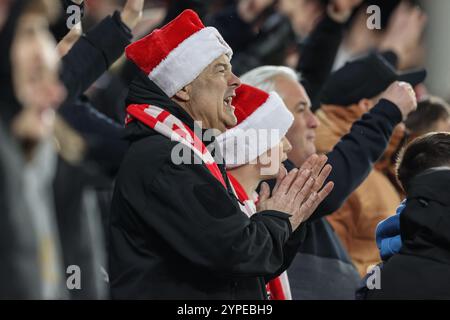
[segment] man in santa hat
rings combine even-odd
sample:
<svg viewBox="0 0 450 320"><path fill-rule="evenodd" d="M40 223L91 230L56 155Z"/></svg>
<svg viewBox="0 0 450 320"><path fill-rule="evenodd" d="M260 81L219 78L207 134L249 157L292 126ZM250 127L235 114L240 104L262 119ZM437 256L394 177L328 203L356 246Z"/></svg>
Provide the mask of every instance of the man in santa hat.
<svg viewBox="0 0 450 320"><path fill-rule="evenodd" d="M278 176L278 180L287 173L282 163L287 159L287 153L293 149L285 136L294 121L294 117L276 92L269 93L243 83L236 91L236 96L233 100L237 121L237 125L218 136L217 141L223 154L228 171L228 176L234 192L239 200L242 210L251 218L257 211L256 203L263 200L270 195L268 183L263 182L262 187L261 197L259 200L256 191L259 184L264 180L275 178L281 167L282 174ZM267 286L270 299L277 300L292 300L287 272L283 272L280 276L272 279ZM312 155L304 163L300 169L309 170L315 167L320 169L327 161L327 156ZM321 186L331 171L331 165L326 165L320 174L315 172L318 177L317 181L311 178L306 182L312 189L314 182ZM329 182L318 194L318 198L325 198L333 188L333 183ZM317 162L322 163L318 166L313 166Z"/></svg>
<svg viewBox="0 0 450 320"><path fill-rule="evenodd" d="M110 226L110 282L112 298L195 299L266 299L265 279L278 275L287 268L299 243L297 228L311 213L313 208L323 200L316 193L320 190L305 183L316 170L295 170L279 179L276 192L260 201L260 211L249 219L242 211L229 183L223 164L217 163L205 145L207 141L195 121L200 121L204 130L214 128L221 132L237 123L231 101L241 81L232 73L230 62L232 52L215 28L204 26L194 11L187 10L166 25L126 48L126 56L141 70L131 85L127 103L127 136L130 146L119 171L112 203ZM189 161L179 161L179 145L190 156Z"/></svg>

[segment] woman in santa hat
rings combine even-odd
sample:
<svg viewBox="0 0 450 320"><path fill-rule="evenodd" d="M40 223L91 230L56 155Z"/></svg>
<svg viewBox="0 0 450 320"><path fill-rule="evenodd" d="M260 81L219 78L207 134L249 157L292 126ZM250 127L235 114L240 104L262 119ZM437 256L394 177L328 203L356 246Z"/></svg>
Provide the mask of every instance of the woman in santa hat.
<svg viewBox="0 0 450 320"><path fill-rule="evenodd" d="M279 179L286 175L286 170L281 163L287 159L287 154L292 148L285 136L294 119L292 115L276 92L267 93L250 85L242 84L236 91L236 96L233 100L237 121L237 125L218 136L217 140L226 164L229 178L234 192L239 200L242 211L251 217L258 211L258 200L263 200L269 196L268 186L265 182L262 186L261 199L259 199L256 190L259 184L264 180L275 178ZM270 280L266 286L269 298L275 300L288 300L292 299L286 270L281 275ZM321 186L331 171L331 165L326 165L320 174L316 173L304 182L307 189L312 189L316 178ZM310 201L316 197L323 200L333 188L333 183L329 182L321 191L314 190ZM318 159L317 155L312 155L301 168L304 172L313 169ZM315 204L309 203L305 207L315 210ZM320 160L323 166L327 159L325 157Z"/></svg>

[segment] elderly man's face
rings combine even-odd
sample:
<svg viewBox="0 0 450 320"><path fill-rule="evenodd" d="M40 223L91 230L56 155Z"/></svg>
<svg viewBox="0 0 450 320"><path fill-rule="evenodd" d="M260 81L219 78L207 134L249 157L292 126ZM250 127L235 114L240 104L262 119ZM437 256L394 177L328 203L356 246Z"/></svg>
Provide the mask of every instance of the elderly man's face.
<svg viewBox="0 0 450 320"><path fill-rule="evenodd" d="M295 120L286 135L287 138L292 146L292 150L288 153L288 157L296 166L300 167L307 158L316 152L315 141L316 136L315 131L319 124L319 122L310 108L311 104L309 97L301 84L294 80L284 76L279 76L275 79L276 89L277 93L281 96L284 102L293 115Z"/></svg>
<svg viewBox="0 0 450 320"><path fill-rule="evenodd" d="M235 90L240 84L240 80L232 72L231 65L228 57L224 54L209 65L186 89L189 96L188 107L190 114L196 120L201 120L204 128L214 128L223 132L229 127L236 126L237 120L234 114L234 108L231 103L232 99L235 95Z"/></svg>

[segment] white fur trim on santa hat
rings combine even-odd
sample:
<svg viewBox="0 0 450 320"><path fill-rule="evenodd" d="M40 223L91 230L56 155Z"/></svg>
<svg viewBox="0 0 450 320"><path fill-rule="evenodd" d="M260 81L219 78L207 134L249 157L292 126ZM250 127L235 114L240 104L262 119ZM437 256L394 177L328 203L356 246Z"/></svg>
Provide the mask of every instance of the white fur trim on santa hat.
<svg viewBox="0 0 450 320"><path fill-rule="evenodd" d="M268 99L263 104L244 120L236 126L228 130L217 137L217 141L220 147L222 155L228 168L231 168L254 162L258 157L279 144L291 126L294 120L293 114L289 111L282 100L276 92L271 92Z"/></svg>
<svg viewBox="0 0 450 320"><path fill-rule="evenodd" d="M226 54L231 59L233 51L214 27L205 27L192 35L186 39L170 52L167 57L156 66L149 74L149 79L156 83L169 97L173 97L178 91L198 77L203 70L212 62L223 54Z"/></svg>

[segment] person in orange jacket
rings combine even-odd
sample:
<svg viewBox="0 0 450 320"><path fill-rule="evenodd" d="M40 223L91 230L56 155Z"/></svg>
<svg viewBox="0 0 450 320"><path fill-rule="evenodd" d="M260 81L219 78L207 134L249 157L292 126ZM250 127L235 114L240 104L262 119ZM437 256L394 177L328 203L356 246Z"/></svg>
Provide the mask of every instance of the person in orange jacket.
<svg viewBox="0 0 450 320"><path fill-rule="evenodd" d="M317 130L316 146L319 153L329 152L332 148L342 137L348 133L353 123L374 106L379 99L379 95L394 81L398 80L407 82L414 86L422 82L426 76L426 72L422 70L398 74L390 63L379 54L373 53L349 63L331 75L324 87L321 96L322 107L316 114L322 125ZM392 165L391 161L385 161L393 156L402 144L405 136L405 128L401 122L395 129L385 152L366 179L348 198L342 207L327 218L335 230L362 277L366 274L369 267L380 262L379 252L375 240L375 228L380 221L393 214L401 201L401 197L395 186L385 173L386 167Z"/></svg>

